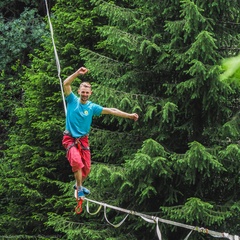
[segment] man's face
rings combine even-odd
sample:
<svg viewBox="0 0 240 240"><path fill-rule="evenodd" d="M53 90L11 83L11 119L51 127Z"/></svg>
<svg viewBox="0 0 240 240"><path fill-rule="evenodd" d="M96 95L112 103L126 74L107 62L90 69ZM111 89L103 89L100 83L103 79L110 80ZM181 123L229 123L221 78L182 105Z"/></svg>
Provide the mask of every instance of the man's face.
<svg viewBox="0 0 240 240"><path fill-rule="evenodd" d="M80 96L81 103L86 103L91 95L92 93L91 88L87 87L81 86L78 91L78 92Z"/></svg>

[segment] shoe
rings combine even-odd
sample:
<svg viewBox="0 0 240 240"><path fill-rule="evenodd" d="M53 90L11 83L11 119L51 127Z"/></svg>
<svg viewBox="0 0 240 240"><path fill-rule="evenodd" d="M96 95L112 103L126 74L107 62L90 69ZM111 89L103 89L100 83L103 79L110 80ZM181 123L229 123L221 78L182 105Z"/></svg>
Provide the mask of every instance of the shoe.
<svg viewBox="0 0 240 240"><path fill-rule="evenodd" d="M79 190L78 188L77 195L79 199L81 198L84 198L85 196L82 188L80 188Z"/></svg>
<svg viewBox="0 0 240 240"><path fill-rule="evenodd" d="M89 190L86 188L82 186L81 188L83 192L83 194L88 195L90 194L90 190ZM73 187L76 191L77 188L75 184Z"/></svg>
<svg viewBox="0 0 240 240"><path fill-rule="evenodd" d="M85 195L89 195L90 194L90 190L86 189L88 188L82 187L83 192Z"/></svg>

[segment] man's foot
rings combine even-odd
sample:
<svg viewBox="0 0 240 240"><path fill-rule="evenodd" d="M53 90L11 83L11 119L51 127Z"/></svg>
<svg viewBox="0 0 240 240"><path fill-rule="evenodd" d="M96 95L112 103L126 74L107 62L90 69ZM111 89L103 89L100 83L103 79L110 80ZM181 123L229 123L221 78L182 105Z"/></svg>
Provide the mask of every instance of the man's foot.
<svg viewBox="0 0 240 240"><path fill-rule="evenodd" d="M82 186L81 189L84 195L89 195L90 194L90 190L89 190L86 188ZM77 188L75 184L73 187L76 191Z"/></svg>
<svg viewBox="0 0 240 240"><path fill-rule="evenodd" d="M85 196L82 188L79 188L77 191L77 193L78 199L86 197Z"/></svg>
<svg viewBox="0 0 240 240"><path fill-rule="evenodd" d="M82 187L83 192L85 195L89 195L90 194L90 190L86 189L88 188Z"/></svg>

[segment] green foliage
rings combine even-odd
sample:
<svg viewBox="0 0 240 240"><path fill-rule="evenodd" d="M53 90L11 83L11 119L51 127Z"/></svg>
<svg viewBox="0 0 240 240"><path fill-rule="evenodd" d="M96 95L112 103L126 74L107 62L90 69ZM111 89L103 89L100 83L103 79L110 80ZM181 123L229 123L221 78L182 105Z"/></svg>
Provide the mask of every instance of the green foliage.
<svg viewBox="0 0 240 240"><path fill-rule="evenodd" d="M0 113L0 130L1 142L0 140L1 151L5 149L6 147L4 143L8 138L7 136L10 132L10 128L15 125L16 120L15 109L22 104L23 91L21 78L20 76L23 71L23 64L28 64L29 59L28 54L33 51L35 47L39 46L42 41L41 37L45 34L44 31L45 24L44 22L35 8L30 9L26 8L21 13L15 6L13 1L1 1L0 30L1 33L0 38L0 45L1 49L0 56L1 59L0 64L0 69L1 73L0 78L1 100Z"/></svg>
<svg viewBox="0 0 240 240"><path fill-rule="evenodd" d="M238 141L239 139L240 130L239 123L240 120L239 115L239 111L237 114L232 117L232 119L229 119L229 121L225 123L222 127L222 135L226 137L230 142L234 141Z"/></svg>
<svg viewBox="0 0 240 240"><path fill-rule="evenodd" d="M163 120L163 122L169 123L170 122L174 123L175 121L175 116L177 115L174 113L178 111L177 106L176 104L169 102L168 102L163 106L162 110Z"/></svg>
<svg viewBox="0 0 240 240"><path fill-rule="evenodd" d="M40 45L42 36L45 35L44 30L45 25L43 21L35 9L25 9L21 14L19 18L10 21L6 21L2 15L0 15L0 32L2 33L0 37L0 45L1 49L0 58L1 56L0 69L2 70L6 68L11 66L11 64L18 60L23 64L27 64L28 53L33 51L34 48Z"/></svg>
<svg viewBox="0 0 240 240"><path fill-rule="evenodd" d="M218 172L223 171L225 170L222 165L217 159L215 155L210 154L205 147L200 144L196 142L193 142L189 144L189 150L184 154L183 158L178 159L176 163L177 167L176 166L176 171L182 172L185 168L185 179L187 182L190 181L190 183L195 184L197 175L201 180L201 178L210 178L213 171L217 173ZM199 177L200 173L201 177Z"/></svg>
<svg viewBox="0 0 240 240"><path fill-rule="evenodd" d="M139 204L153 196L156 195L159 189L159 185L154 187L156 178L160 178L167 179L171 177L172 171L170 168L170 164L167 160L167 153L162 146L158 143L151 139L147 139L143 144L142 149L137 152L132 160L127 160L125 165L126 173L128 180L131 184L127 184L133 188L134 188L134 193L138 198L137 202ZM120 190L125 191L127 190L123 187L127 187L126 183L125 182ZM140 178L142 182L138 183ZM137 171L137 175L133 174Z"/></svg>
<svg viewBox="0 0 240 240"><path fill-rule="evenodd" d="M220 80L223 81L228 82L234 84L236 84L239 88L240 82L240 56L236 56L236 57L229 58L224 60L222 63L222 69L223 73L220 76Z"/></svg>
<svg viewBox="0 0 240 240"><path fill-rule="evenodd" d="M90 139L93 165L90 176L83 184L91 190L91 198L124 208L154 215L193 225L202 226L221 232L230 232L239 234L239 183L239 89L237 85L219 80L219 75L223 69L218 65L224 57L236 55L239 42L239 24L230 24L239 22L239 1L193 1L189 0L177 1L106 1L58 0L51 11L55 40L61 64L61 74L63 78L75 71L79 66L84 65L90 69L90 73L81 79L92 82L93 88L92 101L107 107L115 107L127 112L138 112L139 122L108 116L94 118ZM48 29L42 30L45 25L35 12L26 9L18 19L7 22L8 30L2 36L3 55L0 65L5 66L1 73L0 80L1 98L14 100L0 104L1 116L1 127L7 135L4 139L4 151L1 158L0 185L0 236L13 236L17 239L40 237L71 239L135 239L152 240L155 236L155 227L150 227L145 221L129 217L120 229L115 229L105 223L102 210L93 217L84 210L81 215L74 214L73 177L61 143L62 132L65 124L63 107L52 43ZM184 230L163 223L161 228L164 239L182 239L186 236ZM110 221L117 224L123 215L108 209L107 214ZM11 59L5 57L7 49L13 43L17 52L10 52ZM74 92L79 85L80 79L76 79L73 85ZM1 18L0 28L5 29L5 19ZM194 240L206 237L195 233ZM28 27L30 22L36 23L34 30ZM30 30L30 39L24 34ZM22 63L28 65L23 68Z"/></svg>
<svg viewBox="0 0 240 240"><path fill-rule="evenodd" d="M165 212L167 217L173 220L173 219L181 222L182 221L187 223L191 223L195 222L199 223L203 223L208 226L216 224L219 225L223 224L226 219L228 219L231 214L229 210L219 209L214 209L214 205L210 203L206 202L204 202L201 200L193 197L188 199L187 200L184 206L164 207L162 208L163 212Z"/></svg>

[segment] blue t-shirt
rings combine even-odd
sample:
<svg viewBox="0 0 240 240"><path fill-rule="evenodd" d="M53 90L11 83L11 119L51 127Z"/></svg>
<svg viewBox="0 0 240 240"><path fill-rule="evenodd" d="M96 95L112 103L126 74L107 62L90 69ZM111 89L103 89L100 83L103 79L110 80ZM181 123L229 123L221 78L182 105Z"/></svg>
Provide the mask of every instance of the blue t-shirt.
<svg viewBox="0 0 240 240"><path fill-rule="evenodd" d="M79 98L72 92L66 97L67 107L66 126L66 130L67 130L71 133L72 137L77 138L87 135L89 133L92 121L93 116L98 116L102 113L103 107L89 101L87 101L86 105L81 103Z"/></svg>

